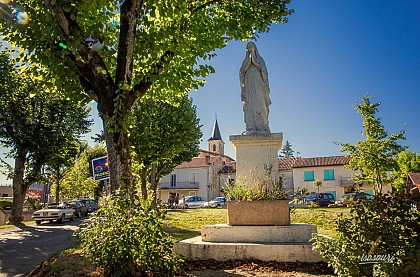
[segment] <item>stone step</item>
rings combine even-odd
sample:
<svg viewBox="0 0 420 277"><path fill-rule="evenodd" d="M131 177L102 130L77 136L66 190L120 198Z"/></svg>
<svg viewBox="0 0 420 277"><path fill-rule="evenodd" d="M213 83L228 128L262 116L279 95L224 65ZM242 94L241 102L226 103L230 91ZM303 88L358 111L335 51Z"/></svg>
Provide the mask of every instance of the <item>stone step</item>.
<svg viewBox="0 0 420 277"><path fill-rule="evenodd" d="M224 242L267 243L275 243L298 242L307 243L311 238L313 233L317 233L317 228L315 225L307 224L293 224L286 226L231 226L227 224L218 224L216 225L208 225L202 226L202 230L201 234L203 242Z"/></svg>
<svg viewBox="0 0 420 277"><path fill-rule="evenodd" d="M225 242L218 242L220 243L202 241L201 236L198 236L193 238L181 241L176 244L174 248L175 253L182 255L186 260L206 260L213 259L219 261L232 260L255 259L266 261L291 262L316 262L323 261L318 252L312 250L312 245L308 243L241 243L233 242L229 243Z"/></svg>

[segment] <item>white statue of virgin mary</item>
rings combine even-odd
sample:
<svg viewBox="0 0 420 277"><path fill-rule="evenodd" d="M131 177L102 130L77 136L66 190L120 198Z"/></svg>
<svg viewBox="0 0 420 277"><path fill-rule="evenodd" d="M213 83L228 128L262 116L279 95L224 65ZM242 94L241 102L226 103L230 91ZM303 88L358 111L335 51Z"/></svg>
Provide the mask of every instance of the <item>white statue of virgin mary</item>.
<svg viewBox="0 0 420 277"><path fill-rule="evenodd" d="M269 134L270 130L268 124L269 105L272 103L269 97L269 90L268 73L267 68L263 59L259 54L255 44L253 42L249 42L246 47L246 56L242 64L240 71L241 98L243 103L244 119L246 126L246 130L243 134Z"/></svg>

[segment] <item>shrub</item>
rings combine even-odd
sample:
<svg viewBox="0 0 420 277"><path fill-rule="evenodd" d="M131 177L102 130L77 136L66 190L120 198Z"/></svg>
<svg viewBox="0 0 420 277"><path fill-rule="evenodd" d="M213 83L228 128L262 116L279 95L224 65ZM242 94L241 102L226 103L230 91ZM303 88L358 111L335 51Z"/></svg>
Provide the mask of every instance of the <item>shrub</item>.
<svg viewBox="0 0 420 277"><path fill-rule="evenodd" d="M318 203L314 202L310 202L308 205L308 208L313 208L311 209L315 208L319 208L319 207Z"/></svg>
<svg viewBox="0 0 420 277"><path fill-rule="evenodd" d="M268 184L264 182L259 183L250 188L248 185L243 182L236 180L235 184L227 184L227 188L223 192L226 196L228 200L234 199L237 201L247 201L270 200L272 201L277 200L284 200L288 199L288 195L284 190L281 180Z"/></svg>
<svg viewBox="0 0 420 277"><path fill-rule="evenodd" d="M33 210L37 210L41 208L42 206L41 200L41 196L33 192L28 192L26 195L24 204L26 205L28 209Z"/></svg>
<svg viewBox="0 0 420 277"><path fill-rule="evenodd" d="M173 244L170 237L163 230L163 223L166 213L158 207L153 209L150 201L145 201L140 203L138 196L126 198L122 196L113 196L112 198L108 198L106 204L89 218L82 223L80 228L76 235L80 239L83 253L95 264L104 268L109 275L116 276L123 276L132 275L136 272L141 274L158 275L172 274L178 272L182 261L172 252Z"/></svg>
<svg viewBox="0 0 420 277"><path fill-rule="evenodd" d="M358 205L353 206L350 211L350 217L342 217L338 219L337 225L338 238L334 239L319 235L313 238L314 246L334 269L338 276L418 276L420 269L420 212L412 209L410 200L397 196L380 196L371 201L363 201ZM370 263L364 263L369 257L376 258L376 262ZM377 258L387 260L387 263L379 262Z"/></svg>
<svg viewBox="0 0 420 277"><path fill-rule="evenodd" d="M0 207L6 210L11 209L13 201L10 199L0 199Z"/></svg>

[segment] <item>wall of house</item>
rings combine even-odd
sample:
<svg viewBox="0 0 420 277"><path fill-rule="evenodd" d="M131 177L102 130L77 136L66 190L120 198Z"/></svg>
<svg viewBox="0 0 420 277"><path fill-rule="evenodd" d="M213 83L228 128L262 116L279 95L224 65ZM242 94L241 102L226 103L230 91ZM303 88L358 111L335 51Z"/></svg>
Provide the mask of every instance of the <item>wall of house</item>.
<svg viewBox="0 0 420 277"><path fill-rule="evenodd" d="M293 178L293 171L291 170L280 170L279 173L279 177L281 177L284 190L289 193L295 191L294 187Z"/></svg>
<svg viewBox="0 0 420 277"><path fill-rule="evenodd" d="M12 197L13 195L13 191L12 187L7 185L8 186L1 186L0 184L0 197Z"/></svg>
<svg viewBox="0 0 420 277"><path fill-rule="evenodd" d="M223 184L220 181L220 177L218 173L222 168L224 164L223 165L223 161L220 157L214 161L212 166L210 167L209 178L209 193L207 198L204 194L203 196L209 200L219 196L222 196L221 189Z"/></svg>
<svg viewBox="0 0 420 277"><path fill-rule="evenodd" d="M341 180L347 179L353 175L355 171L348 169L346 169L342 166L323 166L319 167L312 167L298 168L294 168L293 172L294 190L296 191L298 188L305 187L307 188L309 193L318 191L313 185L313 180L309 181L304 181L304 172L314 170L314 180L318 179L318 180L322 181L322 185L319 190L319 192L330 192L335 194L336 199L342 196L345 192L345 187L341 187ZM329 169L334 169L334 180L324 180L324 171Z"/></svg>
<svg viewBox="0 0 420 277"><path fill-rule="evenodd" d="M199 186L198 189L188 189L176 187L169 189L159 190L158 198L167 203L169 197L169 193L178 193L180 197L184 196L193 195L197 195L202 196L207 199L207 185L209 181L208 179L209 177L208 171L209 167L201 167L197 168L192 168L176 169L170 174L163 176L159 183L171 183L171 174L176 174L176 183L188 183L190 180L190 173L195 173L195 182L198 182Z"/></svg>

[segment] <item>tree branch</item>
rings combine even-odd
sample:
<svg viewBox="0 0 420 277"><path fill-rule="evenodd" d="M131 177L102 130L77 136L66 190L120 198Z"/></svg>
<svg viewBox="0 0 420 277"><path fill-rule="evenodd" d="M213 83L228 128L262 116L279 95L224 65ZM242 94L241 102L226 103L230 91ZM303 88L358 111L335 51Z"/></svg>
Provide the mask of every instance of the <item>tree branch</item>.
<svg viewBox="0 0 420 277"><path fill-rule="evenodd" d="M70 49L66 49L66 55L74 64L77 69L76 75L78 75L83 88L97 101L101 98L105 100L111 96L108 94L109 88L114 88L114 82L108 71L104 62L98 53L88 49L83 41L78 42L77 49L80 55L85 62L81 62L73 53ZM73 20L70 13L66 12L59 6L57 4L53 5L50 0L44 0L44 4L52 11L59 29L63 34L67 40L71 41L71 38L85 37L76 21ZM106 74L103 73L105 69Z"/></svg>
<svg viewBox="0 0 420 277"><path fill-rule="evenodd" d="M116 86L125 85L131 85L133 62L133 57L136 35L136 28L140 15L140 10L144 2L140 0L125 0L121 6L120 17L121 15L120 24L120 32L118 44L118 58L117 63L115 84Z"/></svg>
<svg viewBox="0 0 420 277"><path fill-rule="evenodd" d="M213 5L219 2L221 2L221 0L212 0L208 2L207 2L196 7L192 7L191 5L190 9L191 13L194 13L201 9L202 9L208 6Z"/></svg>
<svg viewBox="0 0 420 277"><path fill-rule="evenodd" d="M134 85L133 89L130 92L130 96L133 96L129 99L129 103L133 105L137 100L145 94L152 84L152 82L148 79L144 81L143 81L138 84ZM163 70L165 65L168 65L173 57L175 56L175 53L169 50L167 50L160 58L155 71L150 74L158 76Z"/></svg>

